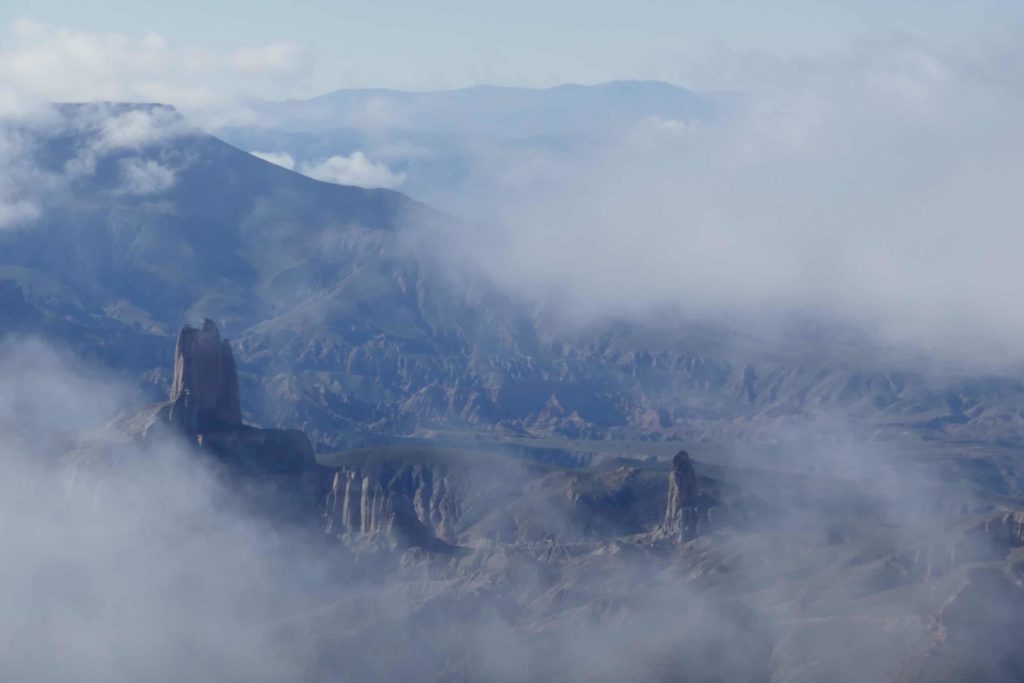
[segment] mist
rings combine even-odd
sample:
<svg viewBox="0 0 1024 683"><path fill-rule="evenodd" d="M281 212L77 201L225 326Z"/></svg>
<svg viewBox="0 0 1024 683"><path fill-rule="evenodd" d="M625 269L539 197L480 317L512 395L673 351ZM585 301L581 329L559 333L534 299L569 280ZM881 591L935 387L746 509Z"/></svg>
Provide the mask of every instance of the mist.
<svg viewBox="0 0 1024 683"><path fill-rule="evenodd" d="M927 636L937 603L908 591L923 575L937 581L964 581L958 561L993 557L984 538L974 551L950 525L966 510L977 514L993 507L968 479L950 480L940 465L833 432L827 445L806 430L778 435L782 447L767 459L738 446L725 464L701 463L703 486L721 498L717 523L687 546L649 545L661 516L658 509L632 533L608 535L594 516L604 504L583 469L562 471L491 453L447 461L448 490L461 496L458 550L428 552L388 538L323 532L315 518L299 526L258 511L243 481L173 435L143 443L121 439L102 423L138 399L115 378L67 353L31 339L6 343L0 366L3 478L0 488L0 526L5 560L0 571L0 661L9 680L120 681L145 680L452 680L465 675L499 681L556 680L770 680L799 655L806 675L845 681L878 680L901 661L907 645ZM966 652L993 653L992 630L1008 626L979 601L967 645ZM861 613L901 626L898 637L858 625ZM634 460L603 474L613 480L641 462ZM872 606L877 591L888 592L883 612ZM815 643L813 656L795 644L808 637ZM950 560L946 548L956 547L964 559ZM869 650L872 662L857 662Z"/></svg>
<svg viewBox="0 0 1024 683"><path fill-rule="evenodd" d="M946 355L1020 359L1015 342L1024 327L1017 300L1023 287L1017 262L1023 239L1016 225L1020 180L1022 84L1016 77L1019 51L1012 47L943 51L909 41L895 40L855 45L826 59L745 63L760 79L755 89L736 94L722 112L709 120L646 119L608 140L568 153L481 148L467 191L439 199L493 227L457 235L459 253L520 297L556 306L559 313L586 321L670 309L695 317L719 316L738 322L784 320L795 315L857 325L888 343L908 344Z"/></svg>
<svg viewBox="0 0 1024 683"><path fill-rule="evenodd" d="M310 654L275 631L281 618L309 606L311 582L325 599L322 560L302 536L246 512L238 492L182 442L170 438L144 446L123 442L102 429L105 422L140 398L114 376L36 340L5 341L0 369L0 421L3 435L0 445L4 474L0 488L0 528L4 559L0 573L0 659L6 679L23 681L236 680L285 680L298 669L296 657Z"/></svg>
<svg viewBox="0 0 1024 683"><path fill-rule="evenodd" d="M677 114L629 118L632 104L586 124L574 112L628 94L636 84L612 84L578 109L525 118L499 94L475 129L436 111L438 130L416 131L399 95L380 96L336 122L327 106L315 138L264 129L288 103L240 102L218 85L236 76L252 86L295 79L306 51L289 41L215 50L18 22L19 45L0 50L0 82L20 91L1 98L0 243L16 255L2 264L0 323L46 337L3 335L0 355L0 677L16 681L606 681L1020 681L1024 667L1018 638L1024 624L1024 469L1019 462L1023 235L1016 225L1024 148L1021 53L1011 40L940 48L901 35L797 59L733 53L681 69L709 88L679 95ZM146 403L166 388L174 327L197 317L215 318L232 337L195 386L234 377L232 423L185 427ZM205 127L252 126L235 149L201 133L172 109L150 105L40 105L69 95L183 102ZM1001 371L995 378L946 372L949 366ZM304 430L280 435L252 424Z"/></svg>

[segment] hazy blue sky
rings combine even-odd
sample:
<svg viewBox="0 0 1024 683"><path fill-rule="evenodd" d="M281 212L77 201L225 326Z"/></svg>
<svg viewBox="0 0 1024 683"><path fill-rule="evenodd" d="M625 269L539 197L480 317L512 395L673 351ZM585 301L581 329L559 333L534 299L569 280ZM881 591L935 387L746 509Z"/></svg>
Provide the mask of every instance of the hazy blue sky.
<svg viewBox="0 0 1024 683"><path fill-rule="evenodd" d="M593 82L619 78L652 78L684 83L699 77L700 66L724 53L761 52L786 58L838 50L855 41L904 36L942 45L975 44L1017 28L1024 13L1024 2L993 0L905 0L789 0L768 3L763 0L654 0L567 2L532 0L499 3L476 0L386 0L377 2L330 0L285 3L265 0L184 0L153 2L134 0L70 3L65 0L5 0L0 7L0 22L8 26L23 16L44 24L95 33L120 33L135 37L155 32L170 42L218 49L287 41L299 46L304 64L279 85L282 94L313 93L340 87L366 86L429 89L457 87L481 82L538 86L568 81Z"/></svg>

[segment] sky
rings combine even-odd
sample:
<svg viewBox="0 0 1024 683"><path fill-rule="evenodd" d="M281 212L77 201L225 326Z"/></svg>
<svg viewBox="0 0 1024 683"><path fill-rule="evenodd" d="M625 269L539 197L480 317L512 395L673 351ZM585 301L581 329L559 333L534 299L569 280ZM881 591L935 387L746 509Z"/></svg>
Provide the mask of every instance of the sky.
<svg viewBox="0 0 1024 683"><path fill-rule="evenodd" d="M939 45L977 44L1014 30L1024 17L1024 3L1000 0L952 1L813 0L696 2L685 0L638 0L628 3L599 0L583 4L540 0L500 3L468 0L359 2L320 0L294 3L230 0L215 2L189 0L167 3L109 0L99 3L68 3L63 0L9 0L0 6L0 53L25 42L10 28L27 19L49 27L108 37L158 41L177 51L269 50L273 54L250 53L249 67L278 68L277 79L256 81L223 75L216 86L268 97L309 96L339 88L374 87L427 90L456 88L481 83L538 87L565 82L591 83L617 79L655 79L696 87L712 87L721 83L702 82L723 53L793 58L828 54L858 41L905 35Z"/></svg>

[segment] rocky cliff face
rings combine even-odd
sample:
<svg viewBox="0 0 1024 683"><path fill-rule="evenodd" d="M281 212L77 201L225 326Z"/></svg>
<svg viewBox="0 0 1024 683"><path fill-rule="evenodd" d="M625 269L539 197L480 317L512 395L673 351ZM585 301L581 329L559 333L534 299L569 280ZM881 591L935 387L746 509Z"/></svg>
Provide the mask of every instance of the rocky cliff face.
<svg viewBox="0 0 1024 683"><path fill-rule="evenodd" d="M503 453L457 449L385 448L354 449L328 458L336 468L325 506L327 532L350 542L374 538L403 546L434 547L505 543L575 543L615 535L646 533L658 524L665 507L664 470L656 467L624 466L603 468L563 467L515 459Z"/></svg>
<svg viewBox="0 0 1024 683"><path fill-rule="evenodd" d="M663 527L665 531L681 538L689 538L696 534L698 484L697 477L689 458L689 454L684 450L674 456L669 476L668 499Z"/></svg>
<svg viewBox="0 0 1024 683"><path fill-rule="evenodd" d="M328 533L351 536L373 536L393 538L414 545L435 546L439 543L454 544L458 542L456 529L461 513L461 503L457 487L448 476L445 467L431 464L400 464L395 468L385 463L378 467L344 468L335 473L326 505L326 523Z"/></svg>
<svg viewBox="0 0 1024 683"><path fill-rule="evenodd" d="M716 502L708 495L702 494L699 488L699 481L687 452L683 449L674 456L668 478L668 498L663 522L657 531L658 534L679 541L689 541L710 527L711 512Z"/></svg>
<svg viewBox="0 0 1024 683"><path fill-rule="evenodd" d="M1024 511L1000 509L994 512L971 529L974 535L984 536L1005 552L1013 548L1024 546Z"/></svg>
<svg viewBox="0 0 1024 683"><path fill-rule="evenodd" d="M171 414L173 419L190 431L198 432L227 427L235 427L242 424L238 378L236 366L229 340L222 340L214 322L205 318L202 328L196 329L186 324L179 333L175 349L173 379L170 397L172 404Z"/></svg>
<svg viewBox="0 0 1024 683"><path fill-rule="evenodd" d="M117 421L111 428L141 443L170 436L184 439L209 458L211 464L223 473L253 508L272 516L315 524L330 482L328 470L317 463L312 443L304 431L284 429L263 429L243 424L237 370L229 341L221 338L215 323L207 318L199 329L184 325L178 336L174 358L173 383L168 401L150 406ZM96 458L88 454L83 463Z"/></svg>

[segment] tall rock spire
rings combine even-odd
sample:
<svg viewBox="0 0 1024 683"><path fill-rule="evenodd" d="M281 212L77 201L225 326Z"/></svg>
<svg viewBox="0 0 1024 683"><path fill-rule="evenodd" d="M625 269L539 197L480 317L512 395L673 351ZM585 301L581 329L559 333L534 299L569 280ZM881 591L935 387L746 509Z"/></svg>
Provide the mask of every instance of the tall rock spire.
<svg viewBox="0 0 1024 683"><path fill-rule="evenodd" d="M688 454L685 450L681 450L674 456L669 476L668 502L662 527L663 534L682 540L688 540L696 536L700 512L698 501L698 480Z"/></svg>
<svg viewBox="0 0 1024 683"><path fill-rule="evenodd" d="M205 431L242 424L237 370L229 341L221 339L218 329L212 320L206 319L199 330L186 324L179 333L175 353L173 382L170 397L173 403L172 417L188 430L194 432Z"/></svg>

